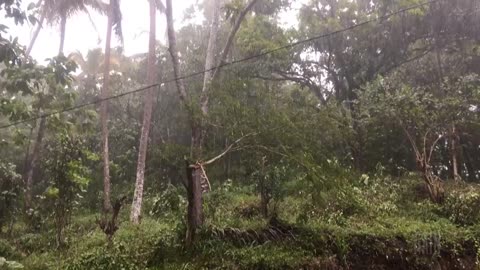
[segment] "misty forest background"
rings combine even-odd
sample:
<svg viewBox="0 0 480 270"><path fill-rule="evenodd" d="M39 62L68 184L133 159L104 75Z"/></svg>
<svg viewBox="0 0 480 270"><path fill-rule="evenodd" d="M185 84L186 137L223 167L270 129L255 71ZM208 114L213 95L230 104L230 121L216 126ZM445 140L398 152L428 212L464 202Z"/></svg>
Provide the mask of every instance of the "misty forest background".
<svg viewBox="0 0 480 270"><path fill-rule="evenodd" d="M292 0L202 0L192 5L174 25L172 0L149 0L149 14L137 14L150 25L148 53L126 56L121 47L111 47L112 40L124 45L122 14L120 0L105 2L98 0L0 0L0 269L480 269L480 2L473 0L312 0L297 3ZM108 17L104 48L91 48L87 54L64 52L64 44L69 42L69 20L74 16L90 16L92 12ZM41 63L29 56L45 27L56 27L60 41L58 54ZM33 32L31 43L22 45L7 25L29 25ZM280 22L285 13L291 14L292 27ZM188 20L199 14L205 18L199 23ZM165 25L166 33L156 28L158 21Z"/></svg>

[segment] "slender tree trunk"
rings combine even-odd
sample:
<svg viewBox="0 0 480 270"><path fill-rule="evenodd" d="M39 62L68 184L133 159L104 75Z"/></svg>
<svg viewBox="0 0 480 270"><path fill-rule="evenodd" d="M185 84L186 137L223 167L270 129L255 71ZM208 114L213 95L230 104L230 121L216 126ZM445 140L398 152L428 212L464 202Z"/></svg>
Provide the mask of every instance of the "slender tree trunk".
<svg viewBox="0 0 480 270"><path fill-rule="evenodd" d="M268 205L270 200L269 193L266 186L265 180L266 174L265 169L266 157L262 158L261 169L260 180L259 178L260 183L259 183L261 202L260 201L261 210L262 214L265 219L268 218Z"/></svg>
<svg viewBox="0 0 480 270"><path fill-rule="evenodd" d="M154 96L154 88L150 88L145 94L144 99L145 108L144 106L144 113L140 141L138 159L137 163L136 182L134 195L131 212L130 219L134 224L139 224L140 219L143 195L145 164L151 120ZM156 79L155 62L156 57L155 53L156 37L156 6L154 0L150 0L150 25L149 48L147 76L147 80L149 84L154 84Z"/></svg>
<svg viewBox="0 0 480 270"><path fill-rule="evenodd" d="M32 138L35 127L36 126L32 126L30 129L30 132L28 138L29 138L26 150L24 162L23 169L23 175L26 175L27 169L29 165L30 161L30 153L32 142Z"/></svg>
<svg viewBox="0 0 480 270"><path fill-rule="evenodd" d="M62 15L60 25L60 40L59 55L63 55L64 50L64 46L66 31L66 27L67 17L64 13L64 15Z"/></svg>
<svg viewBox="0 0 480 270"><path fill-rule="evenodd" d="M34 145L33 152L32 152L30 160L26 169L25 180L25 210L28 211L32 206L32 199L33 177L33 173L40 153L42 141L45 133L46 125L46 118L41 118L37 135Z"/></svg>
<svg viewBox="0 0 480 270"><path fill-rule="evenodd" d="M453 178L455 182L459 182L461 178L459 173L458 170L457 150L457 134L455 124L452 124L451 137L451 154L452 168Z"/></svg>
<svg viewBox="0 0 480 270"><path fill-rule="evenodd" d="M469 150L467 146L460 142L462 149L461 153L464 160L467 174L467 177L466 177L469 181L473 181L477 180L475 167L473 166L474 162L473 162L469 152Z"/></svg>
<svg viewBox="0 0 480 270"><path fill-rule="evenodd" d="M111 212L112 208L111 201L111 187L109 165L109 148L108 139L109 135L108 124L108 101L102 101L100 110L102 133L102 149L103 171L103 182L104 186L103 203L103 211L107 213ZM110 49L111 44L113 13L113 4L111 0L109 6L109 10L107 28L106 44L105 50L104 73L104 78L103 87L101 93L101 98L104 99L109 96L110 65L111 47Z"/></svg>
<svg viewBox="0 0 480 270"><path fill-rule="evenodd" d="M43 6L41 15L34 33L27 49L26 54L28 56L29 56L37 39L40 32L42 28L46 17L47 9L44 7Z"/></svg>

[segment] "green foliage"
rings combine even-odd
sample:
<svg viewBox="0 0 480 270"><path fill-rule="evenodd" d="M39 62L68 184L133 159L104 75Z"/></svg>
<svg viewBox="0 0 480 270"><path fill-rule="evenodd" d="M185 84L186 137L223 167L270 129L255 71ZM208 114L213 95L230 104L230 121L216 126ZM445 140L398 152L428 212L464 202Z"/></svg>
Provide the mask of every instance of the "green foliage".
<svg viewBox="0 0 480 270"><path fill-rule="evenodd" d="M19 253L17 252L13 246L11 246L9 242L5 240L1 239L3 240L0 240L0 257L6 258L9 259L14 259L19 257Z"/></svg>
<svg viewBox="0 0 480 270"><path fill-rule="evenodd" d="M176 187L172 185L167 185L165 189L161 192L160 196L153 198L153 204L151 209L149 212L150 215L157 218L161 218L171 216L176 217L180 217L186 208L186 202L185 197L181 189Z"/></svg>
<svg viewBox="0 0 480 270"><path fill-rule="evenodd" d="M80 256L71 262L66 265L64 269L69 270L75 270L92 269L105 270L109 269L116 270L130 270L143 269L138 265L131 261L125 253L125 246L117 244L111 247L99 247L80 255Z"/></svg>
<svg viewBox="0 0 480 270"><path fill-rule="evenodd" d="M0 257L0 267L3 269L11 270L14 269L24 269L24 266L21 264L15 261L9 261L2 257Z"/></svg>
<svg viewBox="0 0 480 270"><path fill-rule="evenodd" d="M25 233L20 237L18 239L18 244L20 249L24 252L29 254L34 253L41 253L42 251L46 251L54 247L55 247L54 239L50 238L50 234L30 233Z"/></svg>
<svg viewBox="0 0 480 270"><path fill-rule="evenodd" d="M466 187L468 188L456 189L451 191L446 198L443 207L443 212L446 217L456 224L464 226L469 225L477 224L479 220L480 216L478 210L480 206L480 192L478 187Z"/></svg>
<svg viewBox="0 0 480 270"><path fill-rule="evenodd" d="M381 1L320 0L297 2L286 0L258 0L239 28L227 60L237 64L223 67L209 88L208 113L201 113L199 105L203 80L198 76L184 80L191 102L180 107L175 82L162 84L156 89L145 171L144 215L139 226L128 223L128 204L123 206L118 217L119 229L110 243L96 224L103 194L102 167L99 156L101 149L96 106L52 114L47 119L46 134L37 134L37 126L31 121L0 131L0 234L0 265L18 261L27 269L340 269L364 265L370 269L390 269L401 265L411 269L431 268L418 253L419 240L441 235L440 254L448 269L469 269L474 258L478 260L480 193L470 183L479 179L480 136L479 119L480 98L478 25L473 1L445 1L440 5L427 5L387 18L381 16L418 3L421 0ZM0 24L0 126L86 103L97 102L103 85L104 56L101 48L90 51L85 59L78 52L70 56L82 69L76 74L76 64L63 56L52 58L43 66L25 56L24 47L4 25ZM121 94L122 98L108 100L109 148L112 196L132 193L136 176L138 145L143 119L143 93L123 95L126 91L144 87L147 60L144 55L125 56L119 50L111 58L111 95ZM205 220L196 243L189 249L185 249L185 157L191 154L192 125L200 121L204 137L200 162L217 155L239 138L251 134L233 145L228 153L206 168L213 190L203 195L203 211ZM182 21L177 40L183 76L205 68L206 35L210 27L208 20L198 21L195 17L201 6L209 18L209 1L199 1L189 11L188 18ZM448 193L442 206L428 201L418 170L416 152L431 152L429 167L434 175L446 180ZM39 163L34 169L33 208L28 211L29 224L21 222L22 185L19 174L25 174L26 153L32 152L37 136L41 137ZM249 1L236 0L224 2L219 27L217 53L221 50L234 21ZM8 0L0 2L0 10L17 23L34 22L29 11L41 11L33 4L24 12L20 0ZM168 48L160 44L156 48L155 68L161 71L155 81L170 81L172 72ZM53 7L50 22L97 1L72 1L65 8ZM465 187L450 188L454 153ZM113 1L115 28L121 35L119 1ZM284 22L285 11L298 13L298 21ZM353 28L355 24L378 18L384 19ZM275 234L274 224L285 231ZM263 57L238 61L259 54ZM265 205L270 216L264 217ZM290 43L290 48L276 49Z"/></svg>
<svg viewBox="0 0 480 270"><path fill-rule="evenodd" d="M21 186L20 179L20 175L17 174L15 165L10 163L4 163L0 160L0 226L0 234L2 231L3 227L8 221L12 221L18 211L18 198L20 195Z"/></svg>

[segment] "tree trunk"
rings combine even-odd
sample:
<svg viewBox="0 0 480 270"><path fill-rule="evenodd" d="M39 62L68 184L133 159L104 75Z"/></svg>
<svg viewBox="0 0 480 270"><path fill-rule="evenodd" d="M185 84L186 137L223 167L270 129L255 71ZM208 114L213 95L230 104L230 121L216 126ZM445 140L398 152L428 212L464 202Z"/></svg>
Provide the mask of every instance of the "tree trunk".
<svg viewBox="0 0 480 270"><path fill-rule="evenodd" d="M100 111L102 131L102 144L103 174L104 191L103 198L103 211L106 213L110 212L112 208L110 196L111 185L110 181L109 160L108 138L109 134L108 125L108 101L102 101ZM103 87L101 93L101 98L104 99L109 96L109 84L110 60L111 50L110 46L111 44L113 13L113 4L111 0L109 6L109 10L107 28L106 45L105 49L104 72L104 80Z"/></svg>
<svg viewBox="0 0 480 270"><path fill-rule="evenodd" d="M145 164L151 120L154 96L154 89L150 88L145 92L144 101L145 106L140 141L137 166L135 190L133 199L130 219L135 224L139 224L140 219L143 195L144 180ZM149 48L147 78L148 84L154 84L156 79L155 64L156 54L155 56L156 34L156 6L154 1L150 0L150 25Z"/></svg>
<svg viewBox="0 0 480 270"><path fill-rule="evenodd" d="M451 151L452 171L452 176L455 182L459 182L461 179L461 178L458 171L457 149L457 136L455 124L452 124L451 137Z"/></svg>
<svg viewBox="0 0 480 270"><path fill-rule="evenodd" d="M463 158L466 170L466 174L467 174L466 178L470 181L473 181L478 180L476 176L476 170L474 166L473 167L474 162L472 159L471 155L470 157L469 149L464 143L460 142L461 148L462 146L462 151L461 151ZM460 140L462 140L461 137Z"/></svg>
<svg viewBox="0 0 480 270"><path fill-rule="evenodd" d="M42 9L42 13L41 14L40 19L30 42L26 52L26 55L29 56L37 39L42 27L46 17L47 10L44 6Z"/></svg>
<svg viewBox="0 0 480 270"><path fill-rule="evenodd" d="M424 172L423 176L429 193L430 198L433 202L438 204L443 202L445 195L443 184L440 179L436 176L430 171L426 171L428 172Z"/></svg>
<svg viewBox="0 0 480 270"><path fill-rule="evenodd" d="M25 186L25 198L24 204L26 212L32 207L32 198L33 178L33 174L40 152L42 141L45 133L46 125L46 119L44 116L40 121L39 127L32 154L26 168L26 173L24 178Z"/></svg>
<svg viewBox="0 0 480 270"><path fill-rule="evenodd" d="M60 33L60 44L59 51L58 55L63 55L64 50L64 46L66 31L66 27L67 15L65 14L61 16Z"/></svg>
<svg viewBox="0 0 480 270"><path fill-rule="evenodd" d="M196 231L203 223L202 193L201 183L201 179L202 171L199 165L191 165L187 160L186 164L187 178L187 196L188 202L187 223L186 246L190 246L195 241Z"/></svg>
<svg viewBox="0 0 480 270"><path fill-rule="evenodd" d="M441 179L432 172L431 166L427 163L426 158L421 156L417 155L417 166L420 172L421 172L431 200L435 203L442 203L444 199L445 193L444 187Z"/></svg>

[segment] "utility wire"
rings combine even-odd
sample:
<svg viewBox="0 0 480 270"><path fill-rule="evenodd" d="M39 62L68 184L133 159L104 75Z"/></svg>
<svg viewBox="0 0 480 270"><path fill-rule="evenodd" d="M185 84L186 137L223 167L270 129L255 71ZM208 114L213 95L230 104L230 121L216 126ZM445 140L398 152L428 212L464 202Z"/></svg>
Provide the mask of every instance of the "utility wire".
<svg viewBox="0 0 480 270"><path fill-rule="evenodd" d="M145 91L151 88L159 86L163 84L169 83L202 75L208 72L228 66L233 65L269 55L279 51L292 48L305 43L343 33L377 21L382 21L399 14L438 2L440 0L433 0L418 4L381 16L358 23L351 26L327 33L318 35L310 38L297 41L254 55L244 58L228 62L222 63L212 68L192 73L163 81L119 94L81 104L60 110L53 111L49 113L42 114L38 116L10 123L6 125L0 126L0 129L4 129L21 124L32 121L53 116L54 115L76 110L93 105L128 95Z"/></svg>

